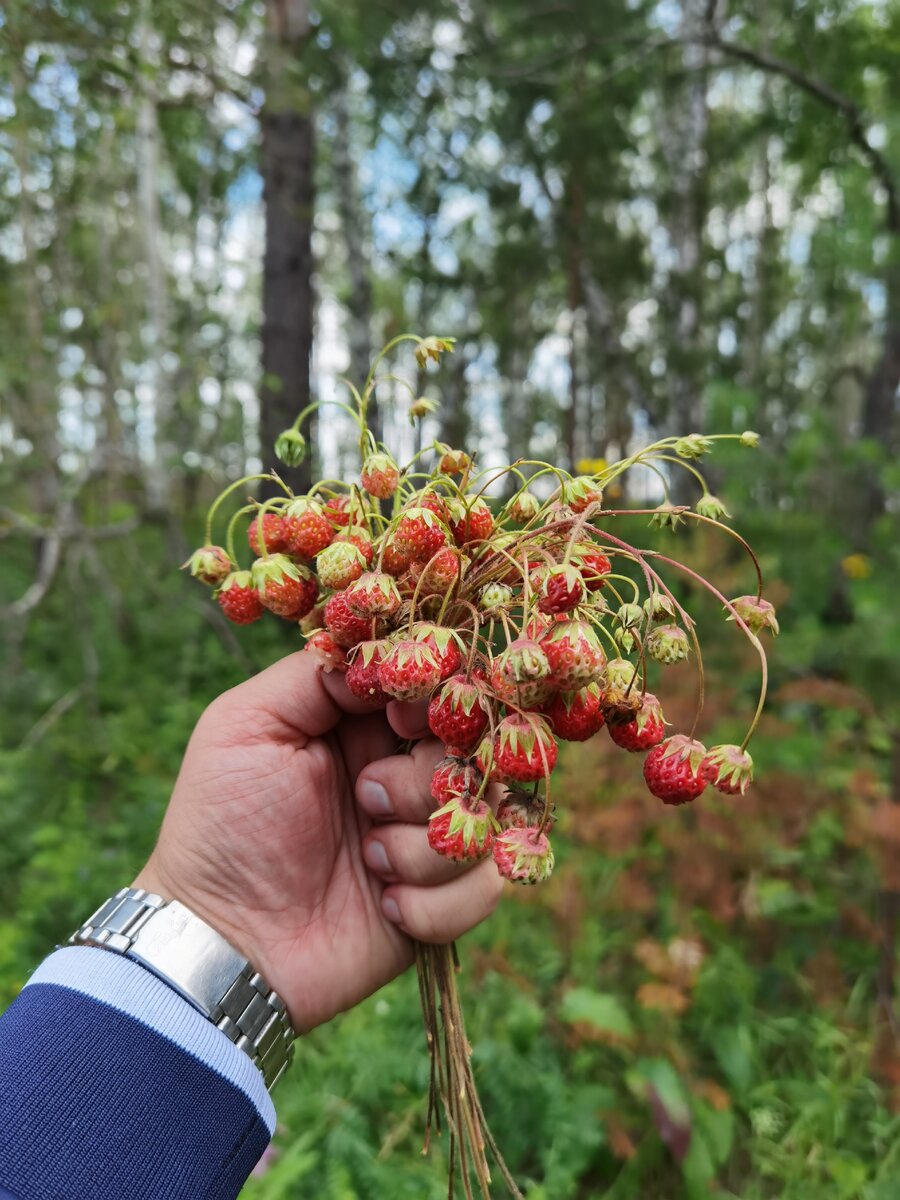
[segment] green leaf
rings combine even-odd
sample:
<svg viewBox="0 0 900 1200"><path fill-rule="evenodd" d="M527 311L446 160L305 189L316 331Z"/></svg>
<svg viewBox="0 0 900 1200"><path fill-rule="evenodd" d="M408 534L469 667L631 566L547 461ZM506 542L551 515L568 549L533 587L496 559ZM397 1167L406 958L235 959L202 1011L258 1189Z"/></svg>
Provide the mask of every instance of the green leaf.
<svg viewBox="0 0 900 1200"><path fill-rule="evenodd" d="M633 1023L619 1000L614 995L594 992L586 988L575 988L566 993L561 1002L559 1013L561 1019L571 1024L580 1023L586 1024L601 1032L609 1033L621 1038L632 1038L634 1031Z"/></svg>

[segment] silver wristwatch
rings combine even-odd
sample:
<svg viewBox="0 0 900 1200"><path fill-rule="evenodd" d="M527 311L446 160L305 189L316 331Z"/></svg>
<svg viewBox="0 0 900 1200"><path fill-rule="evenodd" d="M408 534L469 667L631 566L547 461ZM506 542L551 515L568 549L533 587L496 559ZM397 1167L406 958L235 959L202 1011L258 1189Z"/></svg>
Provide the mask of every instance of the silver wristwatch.
<svg viewBox="0 0 900 1200"><path fill-rule="evenodd" d="M293 1058L294 1033L282 999L226 939L177 900L166 902L160 896L138 888L123 888L106 902L69 938L69 945L90 945L119 953L139 963L179 993L213 1023L259 1067L270 1092Z"/></svg>

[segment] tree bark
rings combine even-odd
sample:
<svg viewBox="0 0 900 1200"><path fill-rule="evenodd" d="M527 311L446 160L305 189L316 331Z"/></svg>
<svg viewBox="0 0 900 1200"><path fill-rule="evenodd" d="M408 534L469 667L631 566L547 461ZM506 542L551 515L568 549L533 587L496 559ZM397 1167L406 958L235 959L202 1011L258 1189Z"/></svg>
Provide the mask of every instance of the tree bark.
<svg viewBox="0 0 900 1200"><path fill-rule="evenodd" d="M333 165L337 204L344 238L349 286L345 307L348 315L349 378L360 389L367 376L371 361L372 285L366 222L351 145L351 125L348 98L348 88L346 83L337 91L334 101L336 133L333 149ZM376 440L381 440L383 435L377 397L373 395L368 406L368 425Z"/></svg>
<svg viewBox="0 0 900 1200"><path fill-rule="evenodd" d="M309 93L302 80L301 59L310 31L307 0L266 0L267 30L264 66L266 98L261 117L262 150L261 165L266 222L263 280L262 381L260 400L261 455L264 467L274 464L274 442L280 432L291 426L299 411L310 402L310 363L313 334L312 248L314 127ZM278 471L295 490L307 491L311 483L310 454L300 467ZM302 431L310 438L308 421Z"/></svg>

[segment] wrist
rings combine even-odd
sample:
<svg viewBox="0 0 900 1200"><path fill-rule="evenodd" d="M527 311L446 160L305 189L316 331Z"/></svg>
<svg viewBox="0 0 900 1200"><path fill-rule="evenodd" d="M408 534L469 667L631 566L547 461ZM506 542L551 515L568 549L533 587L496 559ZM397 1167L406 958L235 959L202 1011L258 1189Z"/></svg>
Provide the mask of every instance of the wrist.
<svg viewBox="0 0 900 1200"><path fill-rule="evenodd" d="M226 900L189 885L179 873L170 871L154 851L131 885L159 895L166 902L178 900L221 935L257 969L265 973L264 955L246 922Z"/></svg>

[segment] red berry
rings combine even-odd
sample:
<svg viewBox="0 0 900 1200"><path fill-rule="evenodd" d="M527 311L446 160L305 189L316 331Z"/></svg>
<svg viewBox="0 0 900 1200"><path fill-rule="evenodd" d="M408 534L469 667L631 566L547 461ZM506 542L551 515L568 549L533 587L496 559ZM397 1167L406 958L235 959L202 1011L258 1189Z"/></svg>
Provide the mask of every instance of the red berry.
<svg viewBox="0 0 900 1200"><path fill-rule="evenodd" d="M393 542L399 552L407 554L409 558L421 561L429 561L438 550L448 544L450 537L448 530L431 510L420 506L408 510L401 515L393 535Z"/></svg>
<svg viewBox="0 0 900 1200"><path fill-rule="evenodd" d="M450 475L455 474L461 474L467 470L471 465L471 457L464 451L447 449L438 463L440 472Z"/></svg>
<svg viewBox="0 0 900 1200"><path fill-rule="evenodd" d="M568 565L560 565L549 568L543 578L538 606L542 613L553 614L568 612L581 602L585 590L583 581L579 572L575 567Z"/></svg>
<svg viewBox="0 0 900 1200"><path fill-rule="evenodd" d="M334 539L334 543L347 543L356 547L363 556L366 568L371 566L374 554L374 549L371 537L366 530L362 529L358 526L354 526L343 532L336 535Z"/></svg>
<svg viewBox="0 0 900 1200"><path fill-rule="evenodd" d="M542 779L549 775L556 763L558 748L545 718L532 713L523 715L512 713L505 717L499 724L493 743L493 763L492 774L499 780L509 782L530 782Z"/></svg>
<svg viewBox="0 0 900 1200"><path fill-rule="evenodd" d="M584 584L589 592L594 592L604 587L605 579L612 571L612 564L608 556L600 551L590 548L584 549L578 548L573 558L580 570Z"/></svg>
<svg viewBox="0 0 900 1200"><path fill-rule="evenodd" d="M632 720L608 725L609 734L614 743L630 752L640 752L648 750L660 743L665 735L665 721L660 703L652 693L645 693L641 698L641 707Z"/></svg>
<svg viewBox="0 0 900 1200"><path fill-rule="evenodd" d="M235 624L244 625L258 621L265 610L256 587L252 583L250 571L238 571L230 574L223 583L217 594L217 600L225 616Z"/></svg>
<svg viewBox="0 0 900 1200"><path fill-rule="evenodd" d="M514 639L491 663L490 676L491 687L497 696L504 701L522 708L531 708L539 704L549 695L551 688L549 680L550 666L546 655L537 641L528 637Z"/></svg>
<svg viewBox="0 0 900 1200"><path fill-rule="evenodd" d="M378 616L391 617L400 606L401 598L395 582L391 576L383 572L366 572L346 588L347 601L350 608L356 615L369 618Z"/></svg>
<svg viewBox="0 0 900 1200"><path fill-rule="evenodd" d="M399 700L410 701L427 699L441 679L441 670L438 661L430 647L407 638L396 643L381 664L379 675L382 688L391 696Z"/></svg>
<svg viewBox="0 0 900 1200"><path fill-rule="evenodd" d="M729 795L744 794L752 781L754 765L750 754L738 746L729 744L713 747L708 753L701 766L702 777L720 792Z"/></svg>
<svg viewBox="0 0 900 1200"><path fill-rule="evenodd" d="M326 628L337 644L345 648L350 648L365 640L372 638L373 619L359 617L349 608L346 591L340 591L331 596L325 606L325 622Z"/></svg>
<svg viewBox="0 0 900 1200"><path fill-rule="evenodd" d="M396 464L389 454L378 452L369 456L363 464L361 475L361 481L364 489L371 495L379 499L387 499L393 496L399 483L400 472Z"/></svg>
<svg viewBox="0 0 900 1200"><path fill-rule="evenodd" d="M605 665L605 657L597 635L589 623L579 620L567 620L553 623L539 638L539 644L546 655L550 668L549 680L557 690L577 690L598 678Z"/></svg>
<svg viewBox="0 0 900 1200"><path fill-rule="evenodd" d="M298 566L284 554L277 554L257 559L251 570L251 577L264 607L276 615L288 619L299 620L314 608L318 593L318 582L303 568Z"/></svg>
<svg viewBox="0 0 900 1200"><path fill-rule="evenodd" d="M412 633L413 640L428 647L432 652L439 666L441 680L445 680L458 671L462 665L463 657L458 636L452 629L429 622L419 622L413 626Z"/></svg>
<svg viewBox="0 0 900 1200"><path fill-rule="evenodd" d="M254 517L248 527L247 534L250 547L257 556L282 552L286 549L283 518L281 514L268 510L263 516L263 538L265 546L261 544L259 537L259 517Z"/></svg>
<svg viewBox="0 0 900 1200"><path fill-rule="evenodd" d="M459 553L451 547L445 547L437 552L427 563L422 565L419 593L421 596L446 594L455 586L460 576L461 565Z"/></svg>
<svg viewBox="0 0 900 1200"><path fill-rule="evenodd" d="M348 527L350 520L350 500L348 496L341 495L329 498L324 505L324 512L333 525L340 527Z"/></svg>
<svg viewBox="0 0 900 1200"><path fill-rule="evenodd" d="M554 864L554 854L547 835L537 826L528 826L523 828L514 828L503 831L494 838L492 850L494 861L501 876L512 881L527 884L541 883L551 875Z"/></svg>
<svg viewBox="0 0 900 1200"><path fill-rule="evenodd" d="M380 685L379 670L388 647L383 641L367 640L360 643L353 649L345 676L346 685L353 695L376 706L385 706L391 698Z"/></svg>
<svg viewBox="0 0 900 1200"><path fill-rule="evenodd" d="M558 498L562 504L566 505L575 513L583 512L593 505L598 504L602 501L602 491L593 478L589 476L580 476L563 482L558 491Z"/></svg>
<svg viewBox="0 0 900 1200"><path fill-rule="evenodd" d="M381 559L381 565L383 570L395 578L401 577L409 568L411 560L409 553L404 549L399 548L393 540L385 544Z"/></svg>
<svg viewBox="0 0 900 1200"><path fill-rule="evenodd" d="M417 506L430 511L446 524L448 514L446 502L442 496L432 491L428 491L421 494L416 501Z"/></svg>
<svg viewBox="0 0 900 1200"><path fill-rule="evenodd" d="M543 706L542 712L547 717L556 736L566 741L586 741L604 726L604 717L601 707L601 693L599 687L595 682L577 691L559 693Z"/></svg>
<svg viewBox="0 0 900 1200"><path fill-rule="evenodd" d="M334 535L334 529L317 502L307 497L299 497L287 506L283 520L283 530L285 546L289 553L301 558L312 559L331 543Z"/></svg>
<svg viewBox="0 0 900 1200"><path fill-rule="evenodd" d="M303 647L304 651L310 652L318 661L326 673L330 673L334 669L343 667L347 661L344 649L336 643L331 634L326 629L320 629L311 634Z"/></svg>
<svg viewBox="0 0 900 1200"><path fill-rule="evenodd" d="M440 808L430 816L427 828L427 840L432 849L453 861L476 861L486 857L490 854L494 836L494 816L484 799L473 800L454 795Z"/></svg>
<svg viewBox="0 0 900 1200"><path fill-rule="evenodd" d="M692 801L703 792L707 783L700 769L708 751L701 743L684 735L674 735L651 749L644 761L644 777L650 792L668 805L679 805Z"/></svg>
<svg viewBox="0 0 900 1200"><path fill-rule="evenodd" d="M545 801L544 797L512 787L506 794L499 804L496 815L500 829L522 828L539 824L544 814Z"/></svg>
<svg viewBox="0 0 900 1200"><path fill-rule="evenodd" d="M431 731L449 747L464 754L469 753L476 748L488 726L489 714L480 687L462 674L456 674L446 681L439 692L432 697L428 711L428 721Z"/></svg>
<svg viewBox="0 0 900 1200"><path fill-rule="evenodd" d="M478 793L483 782L483 773L472 759L458 756L447 756L438 762L433 772L431 784L431 797L440 805L444 805L454 797L472 798Z"/></svg>
<svg viewBox="0 0 900 1200"><path fill-rule="evenodd" d="M450 507L449 527L456 544L460 546L482 541L489 537L494 527L493 515L485 502L479 498L471 502L465 501L454 501Z"/></svg>

